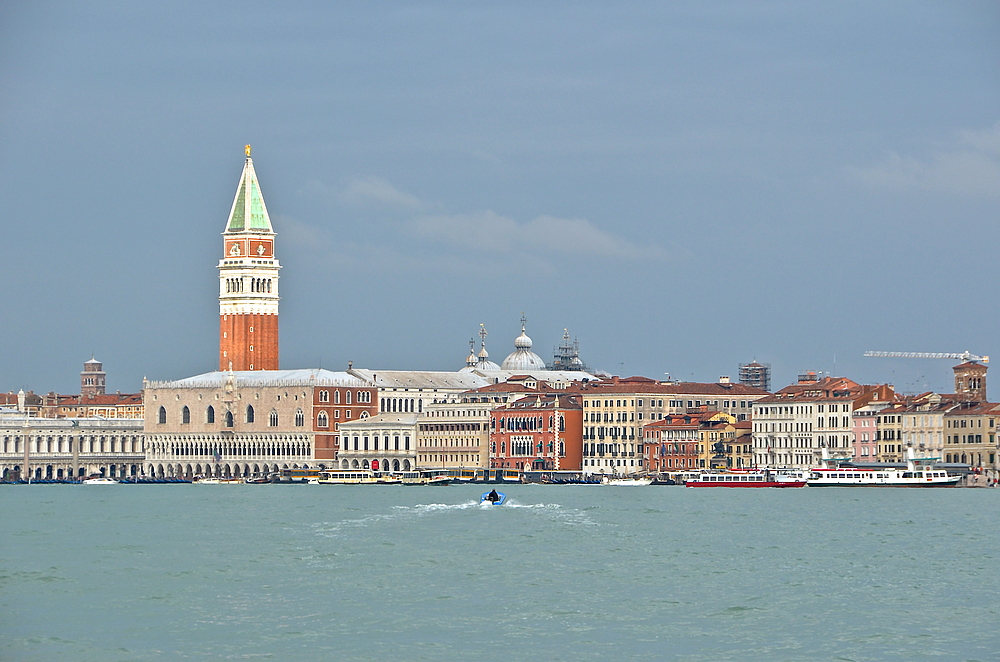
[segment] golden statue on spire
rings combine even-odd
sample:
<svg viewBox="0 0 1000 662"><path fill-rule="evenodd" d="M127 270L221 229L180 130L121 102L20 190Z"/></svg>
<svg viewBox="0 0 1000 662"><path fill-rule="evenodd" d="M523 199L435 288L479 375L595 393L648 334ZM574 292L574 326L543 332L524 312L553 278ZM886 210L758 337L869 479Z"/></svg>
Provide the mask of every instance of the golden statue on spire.
<svg viewBox="0 0 1000 662"><path fill-rule="evenodd" d="M247 144L246 146L245 144L245 152L247 157L250 157L251 153L251 145Z"/></svg>

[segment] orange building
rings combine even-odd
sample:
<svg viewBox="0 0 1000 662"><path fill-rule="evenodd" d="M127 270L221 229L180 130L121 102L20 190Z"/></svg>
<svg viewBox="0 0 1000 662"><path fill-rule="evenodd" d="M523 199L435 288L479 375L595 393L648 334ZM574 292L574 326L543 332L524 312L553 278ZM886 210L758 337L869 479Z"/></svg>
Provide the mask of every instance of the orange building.
<svg viewBox="0 0 1000 662"><path fill-rule="evenodd" d="M251 146L247 145L244 167L223 237L224 241L224 254L218 265L220 282L220 371L279 370L278 316L278 284L280 265L274 254L274 234L250 155Z"/></svg>
<svg viewBox="0 0 1000 662"><path fill-rule="evenodd" d="M733 466L727 459L736 436L735 418L723 412L704 411L699 413L673 414L643 427L644 464L648 472L676 471L702 469L712 464L713 455L720 455L722 467ZM722 453L716 453L721 447Z"/></svg>
<svg viewBox="0 0 1000 662"><path fill-rule="evenodd" d="M582 467L583 416L581 398L576 394L545 393L526 397L496 408L491 412L490 425L490 468L509 468L519 470L556 470L579 471Z"/></svg>

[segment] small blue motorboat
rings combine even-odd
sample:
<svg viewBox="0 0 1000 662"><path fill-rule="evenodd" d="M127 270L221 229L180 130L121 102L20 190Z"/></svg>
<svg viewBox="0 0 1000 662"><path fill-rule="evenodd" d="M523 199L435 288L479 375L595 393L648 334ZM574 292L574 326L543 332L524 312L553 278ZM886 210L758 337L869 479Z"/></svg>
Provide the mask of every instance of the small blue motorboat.
<svg viewBox="0 0 1000 662"><path fill-rule="evenodd" d="M481 497L481 505L493 505L498 506L504 504L506 497L505 493L494 491L483 493Z"/></svg>

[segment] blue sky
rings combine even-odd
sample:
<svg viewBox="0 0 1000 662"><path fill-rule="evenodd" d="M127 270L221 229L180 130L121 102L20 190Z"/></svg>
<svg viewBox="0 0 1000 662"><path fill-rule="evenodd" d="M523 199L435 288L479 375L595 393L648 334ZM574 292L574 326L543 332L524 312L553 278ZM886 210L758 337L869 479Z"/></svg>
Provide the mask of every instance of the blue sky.
<svg viewBox="0 0 1000 662"><path fill-rule="evenodd" d="M138 390L142 377L174 378L211 370L217 362L217 261L246 143L250 143L282 260L281 364L285 367L460 368L471 336L485 322L494 360L511 351L523 310L538 353L548 359L565 326L578 339L586 362L614 373L713 380L753 358L773 364L777 387L804 370L834 371L864 382L889 381L902 390L951 389L948 361L865 359L864 349L999 353L996 264L1000 199L1000 5L990 2L543 3L232 3L25 2L0 4L0 197L5 244L0 389L75 392L82 363L93 354L106 365L111 390Z"/></svg>

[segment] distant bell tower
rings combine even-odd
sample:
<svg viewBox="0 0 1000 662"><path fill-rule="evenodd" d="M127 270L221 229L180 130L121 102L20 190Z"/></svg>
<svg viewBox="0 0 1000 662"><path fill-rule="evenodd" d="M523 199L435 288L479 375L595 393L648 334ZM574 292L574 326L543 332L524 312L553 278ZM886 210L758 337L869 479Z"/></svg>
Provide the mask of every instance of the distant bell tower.
<svg viewBox="0 0 1000 662"><path fill-rule="evenodd" d="M965 402L987 402L986 389L986 378L987 366L973 361L969 361L953 367L955 379L955 391Z"/></svg>
<svg viewBox="0 0 1000 662"><path fill-rule="evenodd" d="M253 166L250 144L245 146L246 160L224 234L224 254L218 265L220 282L220 371L275 370L279 369L278 304L279 261L274 257L274 234Z"/></svg>
<svg viewBox="0 0 1000 662"><path fill-rule="evenodd" d="M81 375L81 396L86 397L91 397L99 395L104 395L106 392L106 374L102 368L102 363L97 361L93 357L84 364L84 369Z"/></svg>

